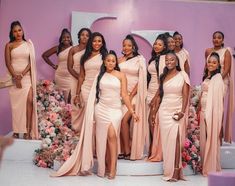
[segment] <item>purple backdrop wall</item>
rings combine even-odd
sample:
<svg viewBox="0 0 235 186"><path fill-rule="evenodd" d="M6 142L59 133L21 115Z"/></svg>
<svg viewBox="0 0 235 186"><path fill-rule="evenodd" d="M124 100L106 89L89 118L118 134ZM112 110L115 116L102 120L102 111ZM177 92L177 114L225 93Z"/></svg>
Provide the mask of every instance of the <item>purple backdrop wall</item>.
<svg viewBox="0 0 235 186"><path fill-rule="evenodd" d="M234 22L235 12L235 3L215 3L175 1L165 0L166 1L148 0L144 1L140 0L91 0L87 1L77 0L39 0L23 0L19 1L15 0L0 0L0 60L0 76L4 76L6 71L4 60L4 51L5 43L8 42L8 36L10 23L15 20L19 20L22 24L27 38L31 38L34 43L36 51L37 67L38 79L53 79L54 73L50 67L42 61L41 54L50 47L57 44L60 32L65 27L71 28L71 11L78 11L89 12L112 13L117 15L117 19L103 19L95 22L92 26L92 31L99 31L105 36L108 48L116 50L120 55L122 39L132 30L177 30L183 34L185 47L190 52L191 58L191 78L192 84L199 84L201 81L204 59L204 52L205 48L212 46L211 38L214 31L221 30L225 35L225 46L235 47L235 36L234 32L235 28ZM0 89L0 134L5 134L11 130L11 113L8 93L6 89ZM135 37L139 45L140 51L147 59L149 59L151 48L149 44L139 37Z"/></svg>

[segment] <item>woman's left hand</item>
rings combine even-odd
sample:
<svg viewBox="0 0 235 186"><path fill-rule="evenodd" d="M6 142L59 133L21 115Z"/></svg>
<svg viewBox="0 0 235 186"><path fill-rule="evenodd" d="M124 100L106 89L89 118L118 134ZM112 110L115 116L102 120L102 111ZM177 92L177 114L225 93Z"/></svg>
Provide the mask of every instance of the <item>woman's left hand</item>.
<svg viewBox="0 0 235 186"><path fill-rule="evenodd" d="M137 113L133 113L132 116L135 122L138 122L139 121L139 117L135 114Z"/></svg>
<svg viewBox="0 0 235 186"><path fill-rule="evenodd" d="M177 121L178 121L184 117L184 113L183 112L179 112L173 115L177 115L179 117L172 117Z"/></svg>

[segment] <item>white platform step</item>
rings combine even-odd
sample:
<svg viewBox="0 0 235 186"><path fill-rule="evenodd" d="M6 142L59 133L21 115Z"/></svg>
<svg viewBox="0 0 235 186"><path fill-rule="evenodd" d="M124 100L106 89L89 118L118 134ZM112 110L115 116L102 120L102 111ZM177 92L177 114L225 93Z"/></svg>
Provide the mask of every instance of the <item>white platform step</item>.
<svg viewBox="0 0 235 186"><path fill-rule="evenodd" d="M15 139L13 144L6 149L3 156L3 160L7 160L20 161L32 162L34 155L34 151L39 148L40 148L41 144L41 141L39 140L29 140L19 139Z"/></svg>
<svg viewBox="0 0 235 186"><path fill-rule="evenodd" d="M162 162L150 162L143 160L132 161L124 160L118 160L117 167L117 175L140 175L138 176L145 175L158 175L163 173ZM30 140L16 139L13 144L13 145L7 148L4 154L3 159L3 160L32 162L34 155L34 151L39 148L40 148L41 142L42 141L36 140ZM223 169L235 169L235 144L233 143L232 145L228 144L224 144L221 148L221 164ZM187 175L191 175L195 173L193 171L189 166L184 169L184 174ZM54 168L56 170L60 167L60 163L55 163ZM97 166L97 162L95 162L94 171L95 172L96 172Z"/></svg>
<svg viewBox="0 0 235 186"><path fill-rule="evenodd" d="M235 143L233 142L232 144L224 143L222 147L221 145L221 167L224 169L235 169Z"/></svg>
<svg viewBox="0 0 235 186"><path fill-rule="evenodd" d="M130 161L128 160L118 160L117 165L117 173L115 173L119 176L143 176L162 175L163 173L163 162L150 162L143 160ZM189 166L188 166L182 170L185 176L193 175L195 174L191 167ZM60 162L56 161L54 161L54 170L56 171L60 168L61 164ZM97 173L97 169L98 165L97 161L95 159L93 171L95 173Z"/></svg>

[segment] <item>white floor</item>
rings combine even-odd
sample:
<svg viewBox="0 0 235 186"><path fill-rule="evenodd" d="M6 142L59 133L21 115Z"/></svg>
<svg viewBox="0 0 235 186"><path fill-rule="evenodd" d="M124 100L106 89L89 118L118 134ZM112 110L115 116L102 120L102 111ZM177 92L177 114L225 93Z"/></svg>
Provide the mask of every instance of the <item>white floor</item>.
<svg viewBox="0 0 235 186"><path fill-rule="evenodd" d="M172 183L168 182L162 180L162 175L150 176L116 176L115 180L109 180L106 178L101 178L95 175L87 176L86 177L78 176L70 177L52 178L49 176L52 169L39 168L32 163L32 159L34 150L40 147L40 141L35 141L15 140L14 144L6 149L4 155L3 160L0 166L0 186L94 186L151 186L169 186L167 185L176 186L207 186L208 179L200 175L187 176L187 181L180 181L176 183ZM223 171L230 172L235 172L235 144L229 146L225 146L221 148L221 157L222 168L231 168L229 169L223 169ZM121 166L126 168L132 169L129 171L133 171L138 168L131 166L125 167L129 164L125 162L119 162L119 164L127 164Z"/></svg>
<svg viewBox="0 0 235 186"><path fill-rule="evenodd" d="M101 178L94 175L84 177L82 176L69 177L53 178L49 177L49 173L53 171L50 169L41 168L37 167L31 163L22 161L14 161L4 160L1 165L0 170L0 185L3 186L94 186L92 185L99 186L159 186L169 186L167 185L176 186L207 186L207 178L200 175L190 176L187 177L188 181L180 181L176 183L172 183L166 182L161 179L162 176L117 176L115 180L109 180L106 178Z"/></svg>

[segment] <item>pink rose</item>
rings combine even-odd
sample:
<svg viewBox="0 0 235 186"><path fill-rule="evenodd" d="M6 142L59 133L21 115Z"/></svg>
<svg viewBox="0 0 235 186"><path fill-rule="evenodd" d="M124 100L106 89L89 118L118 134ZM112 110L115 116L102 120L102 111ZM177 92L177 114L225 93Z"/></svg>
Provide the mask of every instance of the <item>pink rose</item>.
<svg viewBox="0 0 235 186"><path fill-rule="evenodd" d="M186 162L182 162L183 169L184 168L188 165L187 164Z"/></svg>
<svg viewBox="0 0 235 186"><path fill-rule="evenodd" d="M193 145L192 144L191 151L196 153L197 152L197 148Z"/></svg>
<svg viewBox="0 0 235 186"><path fill-rule="evenodd" d="M58 115L55 113L50 113L49 117L51 121L55 121L57 119Z"/></svg>
<svg viewBox="0 0 235 186"><path fill-rule="evenodd" d="M45 162L42 160L41 159L38 163L38 166L45 168L47 168L47 166L46 162Z"/></svg>
<svg viewBox="0 0 235 186"><path fill-rule="evenodd" d="M188 161L192 160L191 159L191 158L188 154L186 157L187 162Z"/></svg>
<svg viewBox="0 0 235 186"><path fill-rule="evenodd" d="M189 147L191 143L189 139L185 139L187 140L185 141L184 146L185 148L189 148Z"/></svg>
<svg viewBox="0 0 235 186"><path fill-rule="evenodd" d="M184 159L187 155L187 154L184 150L184 152L182 152L182 156Z"/></svg>

